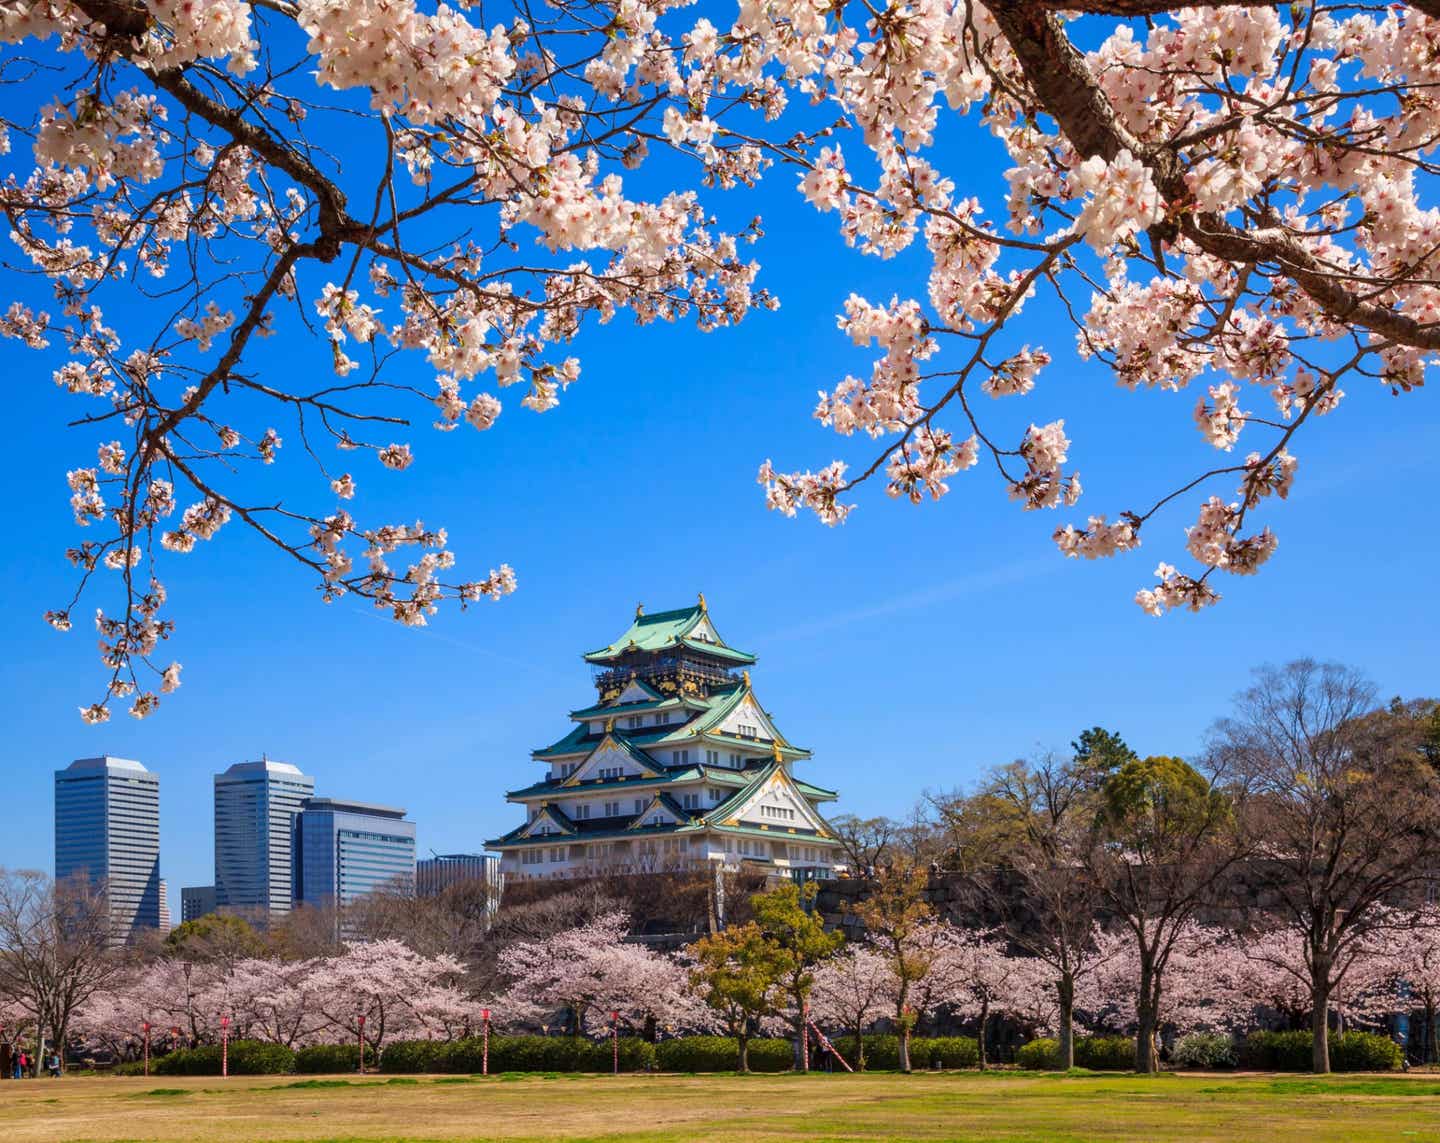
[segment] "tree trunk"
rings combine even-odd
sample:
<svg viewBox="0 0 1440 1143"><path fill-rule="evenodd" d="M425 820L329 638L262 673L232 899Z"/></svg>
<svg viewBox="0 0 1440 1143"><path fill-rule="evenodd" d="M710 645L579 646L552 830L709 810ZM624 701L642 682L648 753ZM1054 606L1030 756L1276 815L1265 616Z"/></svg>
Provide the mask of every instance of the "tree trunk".
<svg viewBox="0 0 1440 1143"><path fill-rule="evenodd" d="M1074 1067L1073 1019L1074 1007L1074 981L1072 976L1065 974L1057 981L1058 1017L1059 1028L1058 1037L1058 1069L1068 1070Z"/></svg>
<svg viewBox="0 0 1440 1143"><path fill-rule="evenodd" d="M1437 1062L1437 1058L1440 1054L1437 1050L1440 1046L1437 1035L1437 1005L1433 999L1426 1004L1426 1020L1425 1045L1423 1053L1424 1062L1428 1064Z"/></svg>
<svg viewBox="0 0 1440 1143"><path fill-rule="evenodd" d="M902 1074L911 1072L910 1053L910 1029L908 1021L902 1017L898 1044L899 1068Z"/></svg>
<svg viewBox="0 0 1440 1143"><path fill-rule="evenodd" d="M987 1000L982 1002L979 1018L979 1024L977 1037L978 1053L978 1064L979 1070L983 1071L987 1069L988 1062L987 1051L987 1030L989 1015L989 1002Z"/></svg>
<svg viewBox="0 0 1440 1143"><path fill-rule="evenodd" d="M742 1073L749 1073L748 1058L749 1035L745 1032L741 1032L737 1037L738 1051L738 1070Z"/></svg>
<svg viewBox="0 0 1440 1143"><path fill-rule="evenodd" d="M1312 1072L1319 1074L1327 1074L1331 1071L1328 1050L1328 1012L1329 984L1327 980L1323 982L1312 980L1312 993L1313 1003L1311 1016L1312 1040Z"/></svg>
<svg viewBox="0 0 1440 1143"><path fill-rule="evenodd" d="M855 1071L860 1072L864 1071L865 1065L863 1038L863 1024L857 1023L853 1029L853 1048L852 1057L855 1061Z"/></svg>
<svg viewBox="0 0 1440 1143"><path fill-rule="evenodd" d="M1149 958L1142 954L1137 1009L1137 1031L1135 1051L1135 1071L1140 1074L1154 1074L1157 1070L1155 1042L1158 1001L1158 989L1153 966L1147 962Z"/></svg>

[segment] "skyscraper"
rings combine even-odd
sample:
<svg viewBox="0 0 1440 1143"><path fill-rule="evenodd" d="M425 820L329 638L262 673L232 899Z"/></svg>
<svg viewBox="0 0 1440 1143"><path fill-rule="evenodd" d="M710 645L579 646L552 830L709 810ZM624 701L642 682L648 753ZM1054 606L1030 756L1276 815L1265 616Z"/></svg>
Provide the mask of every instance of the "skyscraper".
<svg viewBox="0 0 1440 1143"><path fill-rule="evenodd" d="M493 890L498 900L500 880L498 856L489 854L466 853L438 855L416 861L416 892L419 897L435 896L454 885L474 881L483 882Z"/></svg>
<svg viewBox="0 0 1440 1143"><path fill-rule="evenodd" d="M129 942L140 928L158 928L160 921L159 837L159 778L136 761L103 756L78 760L55 774L55 875L58 880L80 875L105 886L113 940L118 944Z"/></svg>
<svg viewBox="0 0 1440 1143"><path fill-rule="evenodd" d="M215 879L216 907L258 912L260 919L289 912L292 901L292 834L295 816L314 791L314 779L288 763L265 760L235 764L214 778L215 811Z"/></svg>
<svg viewBox="0 0 1440 1143"><path fill-rule="evenodd" d="M405 810L331 798L311 798L297 818L294 837L295 885L296 900L316 905L347 905L381 887L413 893L415 881L415 825L404 819Z"/></svg>

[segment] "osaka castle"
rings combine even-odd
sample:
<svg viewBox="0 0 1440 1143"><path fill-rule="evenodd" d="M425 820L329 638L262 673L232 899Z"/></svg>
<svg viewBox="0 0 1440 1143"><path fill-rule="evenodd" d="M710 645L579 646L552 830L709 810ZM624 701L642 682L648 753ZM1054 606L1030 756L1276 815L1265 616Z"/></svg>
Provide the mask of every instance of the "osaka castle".
<svg viewBox="0 0 1440 1143"><path fill-rule="evenodd" d="M730 647L716 631L702 594L694 607L646 614L638 607L633 624L610 644L583 656L592 669L597 701L569 714L574 727L557 741L532 753L545 770L540 780L507 794L508 800L525 806L525 822L486 846L502 854L501 869L508 877L524 879L653 872L711 867L760 869L795 878L827 877L843 867L840 846L816 806L838 795L795 776L794 765L812 756L781 733L752 690L753 654Z"/></svg>

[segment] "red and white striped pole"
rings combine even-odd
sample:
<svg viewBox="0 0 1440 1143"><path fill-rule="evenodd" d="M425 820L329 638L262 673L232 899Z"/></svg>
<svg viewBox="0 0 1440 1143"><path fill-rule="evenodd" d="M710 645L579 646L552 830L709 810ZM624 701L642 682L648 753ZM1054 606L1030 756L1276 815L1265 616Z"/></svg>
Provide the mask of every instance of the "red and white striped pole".
<svg viewBox="0 0 1440 1143"><path fill-rule="evenodd" d="M228 1078L228 1031L230 1020L228 1016L222 1016L220 1021L222 1032L222 1078Z"/></svg>
<svg viewBox="0 0 1440 1143"><path fill-rule="evenodd" d="M490 1008L484 1008L481 1013L482 1017L482 1075L488 1076L488 1055L490 1032Z"/></svg>
<svg viewBox="0 0 1440 1143"><path fill-rule="evenodd" d="M802 1023L801 1068L802 1072L809 1072L809 1025L808 1002L802 1002L801 1009Z"/></svg>
<svg viewBox="0 0 1440 1143"><path fill-rule="evenodd" d="M612 1045L613 1067L613 1074L618 1075L618 1011L612 1011Z"/></svg>
<svg viewBox="0 0 1440 1143"><path fill-rule="evenodd" d="M150 1037L150 1032L151 1026L149 1022L144 1022L142 1026L144 1035L144 1056L143 1073L145 1077L149 1077Z"/></svg>
<svg viewBox="0 0 1440 1143"><path fill-rule="evenodd" d="M363 1013L358 1015L358 1027L357 1038L359 1069L359 1073L363 1076L365 1067L364 1056L364 1029L366 1017Z"/></svg>

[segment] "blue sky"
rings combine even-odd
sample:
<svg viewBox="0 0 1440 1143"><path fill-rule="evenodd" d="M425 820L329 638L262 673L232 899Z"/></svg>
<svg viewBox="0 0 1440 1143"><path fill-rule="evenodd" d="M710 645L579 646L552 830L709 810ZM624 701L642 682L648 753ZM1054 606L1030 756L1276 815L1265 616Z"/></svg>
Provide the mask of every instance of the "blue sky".
<svg viewBox="0 0 1440 1143"><path fill-rule="evenodd" d="M804 776L842 791L841 811L902 815L924 790L969 783L987 767L1041 747L1060 747L1097 722L1119 731L1141 752L1192 753L1254 664L1305 655L1341 659L1367 670L1385 693L1434 694L1440 511L1426 489L1440 434L1432 391L1397 397L1353 381L1343 406L1296 442L1301 469L1291 501L1263 513L1281 546L1260 577L1223 581L1224 603L1205 614L1150 619L1130 601L1160 558L1179 562L1193 497L1149 527L1139 552L1095 565L1063 560L1048 539L1063 515L1020 512L984 465L955 479L945 501L912 509L870 488L841 529L766 513L753 472L766 456L786 468L869 458L869 442L840 440L810 419L816 391L871 364L834 326L846 294L923 296L923 249L885 264L856 254L795 194L793 173L776 170L759 190L707 196L733 222L765 215L761 282L781 295L782 309L708 336L682 325L637 329L624 320L581 334L582 376L555 411L536 417L512 402L489 434L409 432L418 460L404 475L355 461L360 517L444 524L463 567L478 573L505 560L516 567L521 591L502 603L442 614L423 630L401 629L357 600L322 606L309 582L233 527L190 557L172 560L167 579L185 685L151 720L84 727L75 709L95 697L101 679L87 623L61 637L40 616L70 595L66 469L93 462L95 437L64 426L78 405L49 382L60 357L0 343L11 413L10 541L0 553L9 604L0 611L0 716L9 733L0 865L50 867L53 771L73 758L106 752L139 759L162 776L162 871L172 888L211 881L211 774L264 752L316 775L318 793L403 805L416 821L421 852L471 850L518 820L502 793L539 775L528 753L565 733L566 713L594 697L580 654L624 630L639 600L651 611L689 603L703 590L722 635L759 656L756 689L788 737L815 750ZM1025 424L1065 416L1090 513L1139 506L1214 459L1189 420L1196 392L1129 394L1073 354L1073 334L1053 300L1037 298L1016 326L1014 343L1044 344L1056 357L1031 397L992 411L1015 439ZM963 192L999 207L1000 165L987 147L950 155ZM294 447L264 477L278 493L325 507L319 478ZM290 332L265 346L264 368L324 372L327 348ZM421 358L399 358L394 376L428 388L432 374Z"/></svg>

